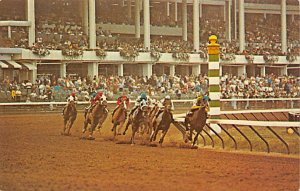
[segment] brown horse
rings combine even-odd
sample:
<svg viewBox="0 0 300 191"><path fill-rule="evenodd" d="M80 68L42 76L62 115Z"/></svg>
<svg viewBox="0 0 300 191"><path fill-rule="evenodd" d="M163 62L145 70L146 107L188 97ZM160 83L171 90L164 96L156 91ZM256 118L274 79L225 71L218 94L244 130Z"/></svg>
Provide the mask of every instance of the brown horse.
<svg viewBox="0 0 300 191"><path fill-rule="evenodd" d="M202 105L199 109L194 112L189 121L191 121L188 123L190 124L189 131L187 131L184 137L184 141L187 142L188 142L188 140L192 141L192 136L194 131L196 131L196 134L193 141L192 145L194 146L197 140L199 135L203 129L206 124L207 116L207 110L206 105ZM185 124L187 130L188 128L188 124L186 123Z"/></svg>
<svg viewBox="0 0 300 191"><path fill-rule="evenodd" d="M142 102L141 102L138 108L134 111L133 115L132 124L132 129L131 144L134 144L134 139L135 135L138 131L141 128L147 125L147 119L148 115L147 115L149 110L149 106L147 105L146 101Z"/></svg>
<svg viewBox="0 0 300 191"><path fill-rule="evenodd" d="M111 130L112 130L115 138L117 135L121 135L121 133L120 132L126 120L126 111L127 107L126 104L126 100L122 100L121 104L117 106L117 107L114 112L112 116L112 120L113 126ZM119 124L119 128L117 130L117 127Z"/></svg>
<svg viewBox="0 0 300 191"><path fill-rule="evenodd" d="M150 138L150 142L155 141L156 139L157 134L160 129L162 132L161 139L160 137L159 143L161 147L164 139L164 138L170 127L170 125L172 122L171 104L171 102L166 104L165 105L163 111L163 112L158 115L156 119L155 117L152 123L153 127L152 132Z"/></svg>
<svg viewBox="0 0 300 191"><path fill-rule="evenodd" d="M74 101L70 101L67 105L63 112L64 124L63 132L60 134L65 135L70 135L70 130L73 124L76 119L77 115L77 111L76 108L75 103ZM67 128L67 133L66 131Z"/></svg>
<svg viewBox="0 0 300 191"><path fill-rule="evenodd" d="M87 129L88 124L92 125L91 126L89 129L89 138L87 139L94 140L93 133L93 132L95 129L99 129L99 131L101 127L108 115L107 105L107 101L105 96L102 96L100 100L101 101L96 102L96 104L93 109L85 113L84 127L83 128L82 133L85 133Z"/></svg>
<svg viewBox="0 0 300 191"><path fill-rule="evenodd" d="M153 112L154 107L152 110L150 106L149 107L146 101L140 103L139 107L141 107L141 105L147 105L147 107L142 106L145 113L145 118L144 116L143 125L142 123L139 129L141 134L144 134L146 132L148 134L150 134L151 124L150 122L152 121L153 117L151 118L150 116ZM129 114L128 120L126 124L125 131L124 129L123 135L125 135L130 125L132 125L134 118L134 117L135 112L130 115ZM158 111L158 106L156 106L155 111Z"/></svg>

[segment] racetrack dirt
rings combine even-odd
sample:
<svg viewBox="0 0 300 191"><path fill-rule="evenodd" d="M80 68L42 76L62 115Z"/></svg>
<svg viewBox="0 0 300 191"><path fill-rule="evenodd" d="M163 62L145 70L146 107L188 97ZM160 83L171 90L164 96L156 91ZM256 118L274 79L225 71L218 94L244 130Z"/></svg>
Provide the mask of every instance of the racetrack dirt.
<svg viewBox="0 0 300 191"><path fill-rule="evenodd" d="M129 144L116 144L124 143L130 139L131 132L124 136L120 136L116 141L112 141L111 125L108 118L100 134L95 132L95 140L91 141L79 139L83 123L83 115L79 114L74 126L71 130L72 136L64 136L60 135L63 123L61 114L48 113L44 114L4 115L0 116L0 191L14 190L128 190L132 191L137 190L175 190L234 191L239 190L244 191L256 190L263 191L282 190L299 191L299 169L300 159L299 155L271 154L263 153L215 150L208 148L190 149L182 146L182 137L177 129L171 128L165 139L163 148L147 146L145 139L137 138L137 144L133 146Z"/></svg>

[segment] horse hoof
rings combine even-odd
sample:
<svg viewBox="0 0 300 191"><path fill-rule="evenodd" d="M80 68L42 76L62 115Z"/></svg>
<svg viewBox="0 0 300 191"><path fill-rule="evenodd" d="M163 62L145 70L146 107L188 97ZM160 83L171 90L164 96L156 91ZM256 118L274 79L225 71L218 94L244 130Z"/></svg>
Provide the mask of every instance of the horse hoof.
<svg viewBox="0 0 300 191"><path fill-rule="evenodd" d="M123 132L123 136L124 135L127 133Z"/></svg>

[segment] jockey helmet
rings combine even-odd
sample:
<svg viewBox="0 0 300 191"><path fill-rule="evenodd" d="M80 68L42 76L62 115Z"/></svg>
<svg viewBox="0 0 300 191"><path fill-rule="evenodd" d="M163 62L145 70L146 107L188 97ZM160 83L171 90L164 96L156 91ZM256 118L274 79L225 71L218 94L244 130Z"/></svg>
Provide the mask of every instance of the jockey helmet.
<svg viewBox="0 0 300 191"><path fill-rule="evenodd" d="M72 96L76 96L76 93L74 92L70 95Z"/></svg>
<svg viewBox="0 0 300 191"><path fill-rule="evenodd" d="M100 97L103 95L103 92L100 91L96 94Z"/></svg>
<svg viewBox="0 0 300 191"><path fill-rule="evenodd" d="M203 100L208 101L210 100L209 96L205 95L203 98Z"/></svg>
<svg viewBox="0 0 300 191"><path fill-rule="evenodd" d="M140 99L147 99L147 97L146 93L141 93L140 97L142 98Z"/></svg>
<svg viewBox="0 0 300 191"><path fill-rule="evenodd" d="M166 95L165 98L165 99L169 99L170 100L171 99L170 95Z"/></svg>
<svg viewBox="0 0 300 191"><path fill-rule="evenodd" d="M92 94L92 97L95 97L96 95L96 93L94 91Z"/></svg>

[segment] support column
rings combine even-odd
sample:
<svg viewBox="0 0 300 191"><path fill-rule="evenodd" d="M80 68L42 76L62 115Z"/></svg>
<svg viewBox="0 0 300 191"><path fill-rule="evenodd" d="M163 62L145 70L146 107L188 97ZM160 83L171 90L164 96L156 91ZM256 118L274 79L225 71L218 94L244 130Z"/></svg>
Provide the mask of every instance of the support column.
<svg viewBox="0 0 300 191"><path fill-rule="evenodd" d="M267 66L262 66L260 70L260 76L265 76L266 70L265 71L266 67Z"/></svg>
<svg viewBox="0 0 300 191"><path fill-rule="evenodd" d="M35 42L35 0L28 0L27 3L27 19L30 23L28 35L28 46L32 46Z"/></svg>
<svg viewBox="0 0 300 191"><path fill-rule="evenodd" d="M286 11L286 0L281 0L281 45L282 53L286 53L287 51L287 28Z"/></svg>
<svg viewBox="0 0 300 191"><path fill-rule="evenodd" d="M239 51L242 52L244 51L245 47L245 27L244 10L244 0L239 0Z"/></svg>
<svg viewBox="0 0 300 191"><path fill-rule="evenodd" d="M140 38L140 6L139 8L140 3L139 1L141 0L135 0L135 36L136 38Z"/></svg>
<svg viewBox="0 0 300 191"><path fill-rule="evenodd" d="M8 26L8 38L11 39L11 26Z"/></svg>
<svg viewBox="0 0 300 191"><path fill-rule="evenodd" d="M95 0L89 0L89 48L91 49L95 49L96 47L96 29L95 12Z"/></svg>
<svg viewBox="0 0 300 191"><path fill-rule="evenodd" d="M143 1L144 3L144 46L145 50L149 51L150 49L150 9L149 0L145 0Z"/></svg>
<svg viewBox="0 0 300 191"><path fill-rule="evenodd" d="M178 18L178 9L177 0L175 0L174 5L174 19L177 26Z"/></svg>
<svg viewBox="0 0 300 191"><path fill-rule="evenodd" d="M63 78L67 76L66 65L66 63L61 63L60 66L60 77Z"/></svg>
<svg viewBox="0 0 300 191"><path fill-rule="evenodd" d="M118 64L118 76L123 76L124 75L124 71L123 73L124 69L123 71L124 64Z"/></svg>
<svg viewBox="0 0 300 191"><path fill-rule="evenodd" d="M182 0L182 23L183 21L182 26L182 37L183 41L187 41L187 0Z"/></svg>
<svg viewBox="0 0 300 191"><path fill-rule="evenodd" d="M199 0L199 17L202 18L202 0Z"/></svg>
<svg viewBox="0 0 300 191"><path fill-rule="evenodd" d="M212 119L219 119L220 117L220 89L219 85L220 79L219 75L220 71L220 63L219 58L220 50L219 52L220 45L216 43L217 41L217 36L213 35L212 34L209 38L210 44L207 46L208 50L209 60L208 67L209 87L209 96L211 100L210 103L210 112L209 112ZM221 131L220 127L216 124L210 124L210 125L216 132L220 133Z"/></svg>
<svg viewBox="0 0 300 191"><path fill-rule="evenodd" d="M89 25L88 27L89 19L89 13L88 8L89 10L88 1L89 0L82 0L82 20L84 33L87 35L89 34Z"/></svg>
<svg viewBox="0 0 300 191"><path fill-rule="evenodd" d="M196 76L199 76L197 75L201 74L201 65L200 64L196 64L192 66L192 74Z"/></svg>
<svg viewBox="0 0 300 191"><path fill-rule="evenodd" d="M128 16L129 20L131 20L131 0L127 0Z"/></svg>
<svg viewBox="0 0 300 191"><path fill-rule="evenodd" d="M287 66L286 64L284 67L283 65L283 68L281 70L281 75L283 76L284 75L288 75Z"/></svg>
<svg viewBox="0 0 300 191"><path fill-rule="evenodd" d="M231 1L225 1L225 19L226 27L225 25L226 35L226 41L227 39L230 43L231 41Z"/></svg>
<svg viewBox="0 0 300 191"><path fill-rule="evenodd" d="M234 5L232 6L234 6L233 10L235 11L233 11L234 17L234 38L236 41L237 37L237 5L236 1L238 0L234 0Z"/></svg>
<svg viewBox="0 0 300 191"><path fill-rule="evenodd" d="M94 76L98 77L98 63L88 63L88 76L91 76L92 79Z"/></svg>
<svg viewBox="0 0 300 191"><path fill-rule="evenodd" d="M193 0L193 39L194 51L199 52L199 0Z"/></svg>
<svg viewBox="0 0 300 191"><path fill-rule="evenodd" d="M148 63L146 64L144 64L143 67L143 76L145 76L150 77L152 74L152 64Z"/></svg>
<svg viewBox="0 0 300 191"><path fill-rule="evenodd" d="M37 78L37 64L38 63L34 62L32 64L34 67L32 70L30 79L32 83L35 83Z"/></svg>
<svg viewBox="0 0 300 191"><path fill-rule="evenodd" d="M175 64L170 64L170 76L175 76Z"/></svg>
<svg viewBox="0 0 300 191"><path fill-rule="evenodd" d="M167 17L171 16L170 15L170 6L169 2L166 2L166 7Z"/></svg>
<svg viewBox="0 0 300 191"><path fill-rule="evenodd" d="M246 65L241 65L243 66L238 66L238 76L246 75Z"/></svg>

